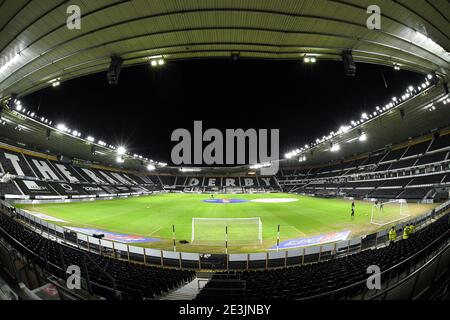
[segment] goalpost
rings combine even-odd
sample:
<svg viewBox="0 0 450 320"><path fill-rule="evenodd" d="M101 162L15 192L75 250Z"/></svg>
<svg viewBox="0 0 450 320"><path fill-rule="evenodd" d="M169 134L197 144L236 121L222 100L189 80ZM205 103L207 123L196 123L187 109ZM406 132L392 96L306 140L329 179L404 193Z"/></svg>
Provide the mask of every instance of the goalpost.
<svg viewBox="0 0 450 320"><path fill-rule="evenodd" d="M370 223L381 226L389 224L403 219L410 216L410 213L406 199L399 199L395 200L391 200L386 202L377 202L379 203L372 206L371 218Z"/></svg>
<svg viewBox="0 0 450 320"><path fill-rule="evenodd" d="M208 245L220 245L226 242L230 245L258 245L262 243L262 223L260 217L255 217L253 218L192 218L192 231L191 242L195 244Z"/></svg>

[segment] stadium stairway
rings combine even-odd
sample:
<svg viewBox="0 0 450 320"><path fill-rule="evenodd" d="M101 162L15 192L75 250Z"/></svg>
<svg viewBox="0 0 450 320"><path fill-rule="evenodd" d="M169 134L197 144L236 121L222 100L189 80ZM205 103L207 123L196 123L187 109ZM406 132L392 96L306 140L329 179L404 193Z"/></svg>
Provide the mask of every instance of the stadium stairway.
<svg viewBox="0 0 450 320"><path fill-rule="evenodd" d="M209 280L205 278L201 278L197 276L193 280L178 288L160 297L158 300L193 300L199 293L201 289L206 283Z"/></svg>

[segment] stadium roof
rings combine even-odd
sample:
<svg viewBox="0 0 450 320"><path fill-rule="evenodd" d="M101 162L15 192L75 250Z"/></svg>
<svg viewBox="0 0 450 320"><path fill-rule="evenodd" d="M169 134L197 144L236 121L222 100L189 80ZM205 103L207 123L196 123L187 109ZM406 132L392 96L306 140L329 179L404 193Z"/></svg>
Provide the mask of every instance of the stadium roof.
<svg viewBox="0 0 450 320"><path fill-rule="evenodd" d="M16 0L12 1L0 1L0 67L0 98L16 93L21 96L50 85L53 79L62 81L109 69L111 55L118 55L123 59L125 66L149 62L149 57L160 56L167 60L238 56L244 58L287 59L300 59L306 54L314 54L319 59L340 60L343 50L352 49L355 61L388 65L398 64L401 68L426 73L434 72L441 77L448 79L450 68L450 22L450 2L443 0L416 1L404 0L393 1L351 0L342 1L302 0L267 1L241 0L203 1L199 0L183 1L162 0L156 1L126 1L122 0L104 1L38 1ZM366 25L368 5L379 4L382 13L381 30L369 30ZM81 9L81 30L69 30L66 25L68 5L77 4Z"/></svg>
<svg viewBox="0 0 450 320"><path fill-rule="evenodd" d="M445 128L450 125L449 94L448 84L438 83L410 99L400 103L393 108L376 116L371 117L365 122L347 131L329 139L310 148L289 159L282 160L282 164L290 166L310 165L347 159L351 157L378 150L388 146L404 142L410 139L419 137L439 130ZM299 158L304 155L307 158L299 164ZM331 149L333 145L340 147L335 152ZM366 139L361 142L359 138L364 134Z"/></svg>

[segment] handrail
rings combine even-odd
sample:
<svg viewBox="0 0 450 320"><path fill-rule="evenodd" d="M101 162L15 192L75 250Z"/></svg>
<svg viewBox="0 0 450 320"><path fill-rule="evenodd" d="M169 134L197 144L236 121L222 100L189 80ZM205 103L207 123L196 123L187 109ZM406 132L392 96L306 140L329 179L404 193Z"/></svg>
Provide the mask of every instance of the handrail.
<svg viewBox="0 0 450 320"><path fill-rule="evenodd" d="M97 269L109 279L110 279L113 285L113 290L117 295L118 292L115 279L98 265L93 259L82 250L77 249L72 247L69 247L74 250L80 253L91 262L94 264ZM37 259L42 261L43 257L32 251L25 246L13 237L5 230L0 226L0 230L6 235L7 235L9 239L18 245L23 249L33 256L34 256L32 263L34 263ZM45 263L50 265L62 271L65 271L61 267L49 261L45 261ZM58 243L59 246L70 248L62 243ZM103 286L95 282L91 282L98 286ZM49 245L44 252L46 252L50 247ZM32 230L29 231L33 232Z"/></svg>
<svg viewBox="0 0 450 320"><path fill-rule="evenodd" d="M86 298L77 293L72 290L68 290L57 281L57 277L55 281L54 276L55 275L52 275L47 278L47 281L49 281L49 282L60 290L64 291L66 295L71 296L71 298L77 299L80 300L85 300Z"/></svg>
<svg viewBox="0 0 450 320"><path fill-rule="evenodd" d="M239 288L217 288L211 287L213 288L207 288L208 290L219 291L225 290L228 291L239 291L246 290L246 280L234 279L198 279L198 287L200 290L200 282L204 282L211 283L209 282L232 283L242 283L243 285L243 287ZM203 286L202 290L204 288Z"/></svg>
<svg viewBox="0 0 450 320"><path fill-rule="evenodd" d="M420 219L421 223L427 224L426 223L425 219L427 219L430 217L434 217L441 214L447 210L450 205L450 200L441 204L437 207L421 215L413 218L415 220ZM252 270L265 269L263 270L272 269L276 269L280 267L266 267L264 268L251 268ZM286 265L285 267L290 267L300 265L303 263L299 262L298 263ZM156 258L161 259L161 255L165 250L160 250L161 254L155 255ZM0 204L9 203L2 200L0 200ZM374 246L370 246L360 250L366 250ZM126 260L132 262L139 263L138 261L134 260ZM408 220L401 224L411 222L414 220ZM376 235L379 233L377 232L366 236ZM42 228L45 226L41 225L40 226L36 226L36 228ZM162 262L156 266L164 266ZM184 269L180 267L172 267L178 269ZM66 238L63 240L69 244ZM240 260L243 262L249 262L246 260ZM234 270L238 270L242 271L242 269L232 269ZM17 209L20 216L20 209ZM345 254L350 254L353 252L348 252ZM193 269L194 268L186 267L189 269ZM78 249L83 250L83 247ZM180 256L180 260L184 260L181 258ZM349 241L348 239L344 241ZM148 253L143 253L146 255ZM168 265L164 267L169 267ZM226 269L229 271L231 269ZM116 241L112 241L113 243ZM221 268L218 269L222 270ZM154 255L149 255L152 256ZM266 260L268 259L263 259Z"/></svg>
<svg viewBox="0 0 450 320"><path fill-rule="evenodd" d="M389 272L406 263L410 261L414 258L421 254L426 250L427 250L433 245L440 240L446 236L448 236L450 229L447 230L447 231L437 238L431 243L424 248L402 261L393 266L388 269L381 272L380 276ZM344 287L327 292L316 295L302 298L298 300L304 300L319 299L325 297L334 295L348 290L355 287L365 284L367 280L361 280L361 281L354 283ZM398 240L401 241L403 240Z"/></svg>
<svg viewBox="0 0 450 320"><path fill-rule="evenodd" d="M418 273L419 273L427 266L433 262L444 253L444 251L450 248L450 242L445 245L446 246L436 254L429 260L424 264L414 271L412 273L401 280L397 282L397 283L381 292L376 294L375 296L371 297L371 299L376 299L381 296L394 289L405 282Z"/></svg>

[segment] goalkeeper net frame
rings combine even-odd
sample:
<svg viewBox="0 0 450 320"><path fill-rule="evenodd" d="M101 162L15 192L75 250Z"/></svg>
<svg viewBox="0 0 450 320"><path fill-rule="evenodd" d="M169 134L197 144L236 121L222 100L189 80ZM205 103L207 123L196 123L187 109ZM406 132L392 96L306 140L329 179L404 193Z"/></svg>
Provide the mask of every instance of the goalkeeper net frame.
<svg viewBox="0 0 450 320"><path fill-rule="evenodd" d="M380 202L377 204L373 204L372 208L371 213L370 223L380 226L388 225L401 220L405 218L410 216L409 208L405 199L398 199L385 202Z"/></svg>
<svg viewBox="0 0 450 320"><path fill-rule="evenodd" d="M215 245L219 242L220 243L228 242L232 245L236 244L249 244L262 243L262 222L260 217L254 217L250 218L192 218L192 229L191 242L201 242L206 245ZM201 234L198 228L199 224L207 227L207 232Z"/></svg>

